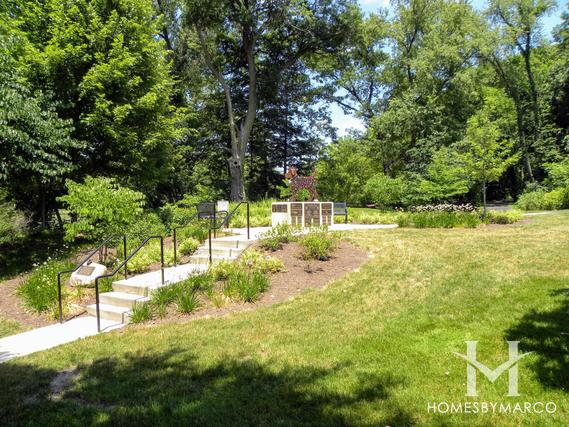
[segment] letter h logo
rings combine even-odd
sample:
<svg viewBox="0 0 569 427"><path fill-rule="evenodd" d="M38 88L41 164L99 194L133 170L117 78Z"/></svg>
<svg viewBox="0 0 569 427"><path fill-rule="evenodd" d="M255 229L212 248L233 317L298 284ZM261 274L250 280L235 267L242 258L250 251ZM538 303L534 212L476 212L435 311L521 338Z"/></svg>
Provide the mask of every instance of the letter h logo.
<svg viewBox="0 0 569 427"><path fill-rule="evenodd" d="M477 341L466 341L467 347L467 355L453 353L467 361L467 391L466 396L477 396L477 369L492 383L507 370L509 377L508 396L519 396L518 389L518 367L517 362L532 352L518 354L518 347L519 341L507 341L509 346L509 359L492 371L488 367L477 361L477 356L476 351Z"/></svg>

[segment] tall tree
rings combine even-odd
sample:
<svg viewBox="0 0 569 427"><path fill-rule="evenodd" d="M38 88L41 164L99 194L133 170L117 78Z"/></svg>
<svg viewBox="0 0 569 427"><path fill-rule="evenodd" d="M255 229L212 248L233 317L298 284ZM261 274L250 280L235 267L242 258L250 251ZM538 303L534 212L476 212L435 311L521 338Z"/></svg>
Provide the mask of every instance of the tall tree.
<svg viewBox="0 0 569 427"><path fill-rule="evenodd" d="M186 2L186 24L194 29L203 60L209 71L216 79L224 94L229 132L231 158L228 159L231 179L231 198L235 200L245 199L244 172L244 162L259 107L259 69L267 59L263 54L264 47L272 38L287 35L285 40L289 45L286 58L279 72L295 64L302 56L334 47L343 36L347 23L343 18L343 13L352 2L348 0L329 0L311 3L277 0L266 2L252 0L239 2L224 0L208 1L197 0Z"/></svg>
<svg viewBox="0 0 569 427"><path fill-rule="evenodd" d="M530 95L532 115L532 145L535 147L540 137L541 119L539 95L532 64L532 52L539 41L540 19L549 14L556 6L555 0L491 0L488 9L488 13L501 28L501 37L504 43L516 48L522 57ZM529 157L528 146L524 143L524 163L529 180L533 180L534 176ZM509 90L515 100L519 98L518 89L510 84ZM518 128L520 128L520 122L521 117L518 113ZM498 69L504 80L504 72Z"/></svg>

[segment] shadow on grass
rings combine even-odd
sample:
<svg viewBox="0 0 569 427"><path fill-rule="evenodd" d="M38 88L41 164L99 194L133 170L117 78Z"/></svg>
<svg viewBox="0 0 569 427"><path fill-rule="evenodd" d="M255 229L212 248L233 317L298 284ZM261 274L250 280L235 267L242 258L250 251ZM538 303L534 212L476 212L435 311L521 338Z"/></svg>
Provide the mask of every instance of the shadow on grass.
<svg viewBox="0 0 569 427"><path fill-rule="evenodd" d="M506 338L520 340L520 348L524 351L533 351L538 356L538 360L532 367L541 383L546 387L553 388L565 389L569 383L569 288L555 290L550 294L559 302L553 310L534 310L524 315L516 325L506 331Z"/></svg>
<svg viewBox="0 0 569 427"><path fill-rule="evenodd" d="M333 376L342 384L341 376L349 367L339 365L333 368L291 367L284 369L271 369L270 365L250 360L229 360L205 366L198 364L192 354L175 349L164 353L140 355L128 354L121 358L104 358L77 368L75 379L65 387L58 399L50 394L50 381L56 376L56 372L38 371L36 367L13 364L0 365L0 384L6 396L0 400L0 424L4 416L4 425L15 423L49 425L90 425L98 423L118 425L316 425L343 425L366 424L359 416L381 410L383 417L373 420L373 424L386 425L413 425L412 417L390 401L391 389L399 385L400 381L388 376L376 376L372 374L361 377L354 391L331 389L328 379Z"/></svg>

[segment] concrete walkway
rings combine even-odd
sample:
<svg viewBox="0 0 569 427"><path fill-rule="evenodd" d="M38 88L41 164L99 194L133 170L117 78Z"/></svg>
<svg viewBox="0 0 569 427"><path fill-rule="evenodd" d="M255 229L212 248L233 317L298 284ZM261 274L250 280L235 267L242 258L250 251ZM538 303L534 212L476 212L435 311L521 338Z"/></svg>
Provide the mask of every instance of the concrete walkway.
<svg viewBox="0 0 569 427"><path fill-rule="evenodd" d="M97 334L97 325L96 318L91 316L87 316L70 320L62 324L56 324L32 330L0 339L0 363L11 359L17 357L26 355L51 348L83 338ZM101 319L101 327L103 332L107 332L114 329L124 326L124 324L113 322Z"/></svg>
<svg viewBox="0 0 569 427"><path fill-rule="evenodd" d="M0 339L0 363L4 362L17 357L48 349L80 339L97 334L96 318L91 315L73 319L61 324L56 324L36 329ZM397 228L396 224L336 224L328 228L332 231L339 231L385 229ZM196 266L187 264L174 267L165 268L165 276L166 282L173 283L187 276L191 271L195 271ZM157 283L160 279L160 270L132 277L126 280L140 282ZM125 326L122 323L101 319L102 333ZM250 229L251 240L256 240L271 227L256 227ZM239 235L246 240L247 228L235 228L230 231ZM235 239L235 236L228 236L217 239ZM208 267L204 265L204 269Z"/></svg>

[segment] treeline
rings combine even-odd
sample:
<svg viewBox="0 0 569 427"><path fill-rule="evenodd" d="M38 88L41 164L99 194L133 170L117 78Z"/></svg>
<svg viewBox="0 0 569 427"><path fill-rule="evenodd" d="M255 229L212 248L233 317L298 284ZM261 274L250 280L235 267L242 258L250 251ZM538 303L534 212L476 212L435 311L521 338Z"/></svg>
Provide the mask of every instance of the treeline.
<svg viewBox="0 0 569 427"><path fill-rule="evenodd" d="M567 164L569 116L569 18L566 13L552 43L541 33L542 18L553 11L555 4L547 0L492 0L484 12L476 12L468 3L445 0L393 1L389 12L364 15L354 0L299 1L151 0L3 0L0 6L0 197L31 215L34 222L58 221L59 197L66 192L65 180L83 181L87 176L105 176L145 194L148 205L154 208L189 195L207 200L224 197L257 199L277 195L284 169L295 164L303 174L318 170L321 196L350 202L397 206L434 201L479 200L487 187L492 198L516 197L527 190L547 191L562 182ZM337 140L328 108L333 102L365 123L365 131ZM560 178L552 182L551 167Z"/></svg>

